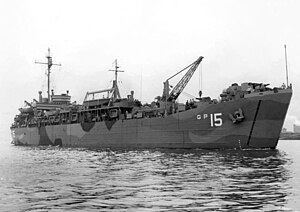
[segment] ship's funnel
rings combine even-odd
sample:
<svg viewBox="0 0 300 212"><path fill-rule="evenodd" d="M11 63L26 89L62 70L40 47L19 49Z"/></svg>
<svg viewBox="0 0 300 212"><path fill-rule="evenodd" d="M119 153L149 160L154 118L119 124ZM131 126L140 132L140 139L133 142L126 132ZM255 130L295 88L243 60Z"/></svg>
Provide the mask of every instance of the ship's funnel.
<svg viewBox="0 0 300 212"><path fill-rule="evenodd" d="M168 99L169 97L170 89L169 85L169 81L167 79L164 83L164 87L163 96L167 97L165 98Z"/></svg>
<svg viewBox="0 0 300 212"><path fill-rule="evenodd" d="M37 92L39 93L39 103L42 103L42 91Z"/></svg>

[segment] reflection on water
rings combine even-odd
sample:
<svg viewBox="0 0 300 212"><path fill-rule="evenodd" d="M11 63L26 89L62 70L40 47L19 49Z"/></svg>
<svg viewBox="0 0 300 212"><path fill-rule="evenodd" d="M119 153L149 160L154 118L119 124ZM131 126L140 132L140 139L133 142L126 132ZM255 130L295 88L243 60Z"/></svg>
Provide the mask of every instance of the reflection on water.
<svg viewBox="0 0 300 212"><path fill-rule="evenodd" d="M9 147L4 156L0 156L0 175L1 181L0 206L8 211L61 211L65 210L78 211L178 211L239 211L245 209L261 211L290 211L286 205L287 199L291 194L291 187L287 182L290 176L289 172L286 167L292 162L283 151L244 151L240 150L222 151L215 151L193 150L189 151L177 150L160 150L114 151L110 150L94 151L82 149L14 147Z"/></svg>

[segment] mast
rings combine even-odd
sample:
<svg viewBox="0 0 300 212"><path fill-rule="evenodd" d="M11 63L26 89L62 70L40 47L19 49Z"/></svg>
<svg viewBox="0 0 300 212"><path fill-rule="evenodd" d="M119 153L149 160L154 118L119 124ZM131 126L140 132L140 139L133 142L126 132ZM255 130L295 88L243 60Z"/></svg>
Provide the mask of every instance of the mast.
<svg viewBox="0 0 300 212"><path fill-rule="evenodd" d="M115 70L108 70L110 71L114 71L115 73L115 80L113 82L113 87L114 91L113 96L114 99L119 98L121 98L118 87L117 82L117 78L118 72L125 72L122 70L118 70L119 66L117 64L117 60L116 58L114 62L115 64Z"/></svg>
<svg viewBox="0 0 300 212"><path fill-rule="evenodd" d="M50 48L48 48L48 54L46 55L47 61L48 62L41 62L35 61L36 64L46 64L47 66L47 78L48 82L47 84L48 90L47 88L48 99L48 103L50 103L50 77L51 69L52 65L61 66L61 64L54 64L52 61L52 57L50 53Z"/></svg>
<svg viewBox="0 0 300 212"><path fill-rule="evenodd" d="M287 57L286 44L284 45L285 51L285 56L286 70L286 76L287 84L287 88L289 86L288 77L288 70L287 61Z"/></svg>

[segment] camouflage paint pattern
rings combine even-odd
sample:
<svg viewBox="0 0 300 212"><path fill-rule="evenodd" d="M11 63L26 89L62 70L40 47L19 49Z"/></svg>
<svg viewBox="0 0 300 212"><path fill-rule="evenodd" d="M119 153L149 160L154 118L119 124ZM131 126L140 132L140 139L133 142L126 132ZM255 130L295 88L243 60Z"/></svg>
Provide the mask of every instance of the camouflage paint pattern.
<svg viewBox="0 0 300 212"><path fill-rule="evenodd" d="M285 90L279 90L277 94L272 91L259 93L234 101L224 102L217 104L204 103L196 108L182 112L173 114L163 118L145 118L85 123L45 126L29 128L17 128L11 129L15 145L59 145L67 147L108 148L202 148L206 149L249 148L276 148L280 134L292 95L292 89ZM235 123L229 118L229 114L232 114L241 107L245 118L241 123Z"/></svg>

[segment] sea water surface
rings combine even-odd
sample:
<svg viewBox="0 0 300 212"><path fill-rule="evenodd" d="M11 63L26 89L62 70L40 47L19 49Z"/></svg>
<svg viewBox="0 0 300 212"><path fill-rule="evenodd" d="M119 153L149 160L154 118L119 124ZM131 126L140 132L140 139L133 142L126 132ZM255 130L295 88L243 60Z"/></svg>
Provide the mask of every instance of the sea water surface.
<svg viewBox="0 0 300 212"><path fill-rule="evenodd" d="M18 147L11 145L8 140L0 143L0 211L300 211L300 141L280 141L277 150L171 150L158 149L152 150L94 150L51 147Z"/></svg>

